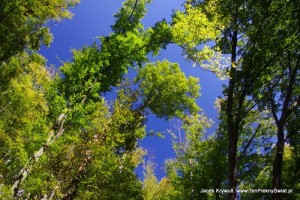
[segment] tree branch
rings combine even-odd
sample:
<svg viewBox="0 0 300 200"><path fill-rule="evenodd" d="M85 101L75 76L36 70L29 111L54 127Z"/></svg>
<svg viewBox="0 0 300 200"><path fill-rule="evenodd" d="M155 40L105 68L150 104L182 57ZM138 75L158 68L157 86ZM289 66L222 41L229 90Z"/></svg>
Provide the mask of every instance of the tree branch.
<svg viewBox="0 0 300 200"><path fill-rule="evenodd" d="M0 112L1 114L4 110L5 112L5 109L13 102L9 102L6 106L1 109Z"/></svg>
<svg viewBox="0 0 300 200"><path fill-rule="evenodd" d="M135 4L131 13L129 17L129 21L130 21L133 15L138 3L138 0L136 0L135 3Z"/></svg>
<svg viewBox="0 0 300 200"><path fill-rule="evenodd" d="M238 160L239 160L243 157L241 156L244 156L251 143L261 127L261 124L259 124L254 133L243 150L241 154L237 159Z"/></svg>
<svg viewBox="0 0 300 200"><path fill-rule="evenodd" d="M24 0L24 1L17 5L13 8L7 13L2 16L1 15L0 22L5 21L3 20L15 11L15 10L27 2L27 0Z"/></svg>

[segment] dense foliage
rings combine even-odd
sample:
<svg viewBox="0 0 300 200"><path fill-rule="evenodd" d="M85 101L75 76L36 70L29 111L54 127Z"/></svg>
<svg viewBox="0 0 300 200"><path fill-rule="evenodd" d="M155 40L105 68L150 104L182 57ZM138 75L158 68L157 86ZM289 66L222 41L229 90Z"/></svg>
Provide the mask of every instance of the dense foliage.
<svg viewBox="0 0 300 200"><path fill-rule="evenodd" d="M264 0L185 0L183 10L174 11L171 22L159 21L153 27L145 28L141 22L147 11L146 7L150 0L126 0L115 17L115 24L111 26L113 32L107 36L102 36L93 45L72 51L72 59L64 63L54 72L48 69L44 56L37 53L41 45L49 45L52 40L52 36L46 24L49 20L59 20L73 16L68 9L80 2L76 0L9 1L5 0L0 3L0 199L7 199L175 199L284 199L300 199L300 134L300 5L297 0L268 1ZM212 134L208 134L213 122L205 116L196 101L200 95L198 77L187 77L177 63L164 60L150 63L149 57L158 55L169 43L178 45L186 59L203 69L213 72L219 78L228 80L215 104L218 112L218 120ZM153 163L144 159L147 151L138 146L138 141L148 135L146 127L149 114L167 120L176 120L178 124L176 131L169 131L174 138L173 143L176 158L165 161L166 176L159 181L155 176ZM111 103L105 100L104 93L110 91L113 86L118 89L116 97ZM144 163L144 180L139 180L135 172L136 167ZM130 68L135 71L133 80L125 77ZM268 188L268 192L250 192ZM237 192L242 189L249 192Z"/></svg>

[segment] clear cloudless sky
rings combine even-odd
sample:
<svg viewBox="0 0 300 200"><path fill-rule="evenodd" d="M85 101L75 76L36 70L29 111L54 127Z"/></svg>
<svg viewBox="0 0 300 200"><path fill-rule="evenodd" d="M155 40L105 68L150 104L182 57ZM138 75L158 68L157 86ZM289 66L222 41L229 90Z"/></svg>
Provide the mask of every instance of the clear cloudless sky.
<svg viewBox="0 0 300 200"><path fill-rule="evenodd" d="M49 48L43 47L40 52L48 59L48 65L53 64L58 68L60 65L60 61L66 61L72 58L70 49L79 49L84 45L89 45L96 41L99 36L104 35L108 35L111 31L110 25L114 24L113 14L115 14L122 5L123 0L81 0L80 4L70 10L74 13L74 17L70 20L63 20L60 22L50 22L49 25L54 36L54 41ZM152 61L167 59L170 61L179 63L183 71L189 76L194 76L200 78L201 92L201 96L197 102L203 110L207 117L216 120L216 112L214 108L214 103L216 98L221 95L221 90L222 86L225 82L219 81L214 74L204 71L197 67L192 67L192 63L186 62L181 53L181 49L175 45L169 45L165 51L164 49L158 57L149 59ZM160 180L165 174L163 167L165 160L176 157L172 148L172 141L171 136L167 134L167 129L174 129L171 122L170 122L150 116L147 125L147 130L159 131L165 134L165 139L151 136L139 141L139 145L148 150L148 156L156 165L155 173ZM148 27L163 19L170 21L173 10L183 9L182 4L184 0L154 0L148 7L148 11L145 17L142 21L145 27ZM142 167L138 167L137 172L140 178L142 178ZM113 89L112 92L113 93L117 89Z"/></svg>

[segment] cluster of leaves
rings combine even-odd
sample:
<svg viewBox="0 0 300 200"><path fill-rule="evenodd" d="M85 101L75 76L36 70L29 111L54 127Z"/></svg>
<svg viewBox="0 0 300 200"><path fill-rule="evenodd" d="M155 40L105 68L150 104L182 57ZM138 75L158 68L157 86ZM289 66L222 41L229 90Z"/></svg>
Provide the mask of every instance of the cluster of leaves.
<svg viewBox="0 0 300 200"><path fill-rule="evenodd" d="M44 67L45 60L40 56L35 54L31 55L24 53L23 54L10 60L1 70L1 92L2 96L0 101L3 106L0 113L1 119L0 123L1 131L1 169L2 181L6 184L11 184L16 171L18 171L22 165L29 161L31 155L44 141L49 130L49 122L47 119L48 110L47 101L44 94L50 86L50 82L48 73Z"/></svg>
<svg viewBox="0 0 300 200"><path fill-rule="evenodd" d="M165 60L161 62L159 61L155 63L151 64L147 64L146 66L139 70L138 76L136 78L135 82L139 83L139 87L141 91L143 97L142 101L142 105L151 109L152 112L159 117L164 118L175 116L179 117L183 117L187 110L190 113L196 113L200 110L197 104L195 99L199 97L199 92L200 86L196 83L198 83L198 79L194 77L187 78L176 63L171 63Z"/></svg>
<svg viewBox="0 0 300 200"><path fill-rule="evenodd" d="M20 0L11 1L5 0L0 2L0 38L1 43L0 50L0 63L4 62L12 56L13 56L17 53L22 52L24 48L29 50L38 50L42 44L49 46L52 40L52 36L48 27L44 24L50 20L59 20L63 18L69 18L72 16L68 9L68 7L76 5L79 1L77 0L41 0L43 1L32 0L28 1Z"/></svg>
<svg viewBox="0 0 300 200"><path fill-rule="evenodd" d="M218 194L208 193L202 192L202 189L213 189L222 188L223 185L221 179L223 181L226 170L226 161L223 148L225 144L221 137L211 136L208 139L205 135L206 129L211 125L210 121L202 115L196 115L194 116L190 116L184 119L181 126L185 134L185 137L181 138L180 134L181 130L180 129L173 133L177 138L174 142L173 146L176 153L176 159L169 160L166 164L167 174L171 181L172 185L176 188L177 194L175 199L198 199L217 198Z"/></svg>

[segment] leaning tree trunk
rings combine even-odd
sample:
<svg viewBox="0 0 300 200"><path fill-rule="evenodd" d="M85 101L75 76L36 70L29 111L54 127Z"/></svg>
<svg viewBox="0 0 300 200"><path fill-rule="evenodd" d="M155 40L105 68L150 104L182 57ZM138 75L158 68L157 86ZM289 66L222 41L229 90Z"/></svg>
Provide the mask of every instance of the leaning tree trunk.
<svg viewBox="0 0 300 200"><path fill-rule="evenodd" d="M39 159L56 140L63 134L64 130L64 123L66 118L66 114L62 114L58 117L57 122L58 126L59 124L59 128L56 133L55 135L53 131L52 130L49 134L47 141L43 144L41 148L33 154L29 160L29 161L19 172L15 179L13 184L11 188L12 193L12 197L20 197L23 193L20 188L21 183L25 181L28 175L31 171L34 165L35 164L36 164Z"/></svg>

